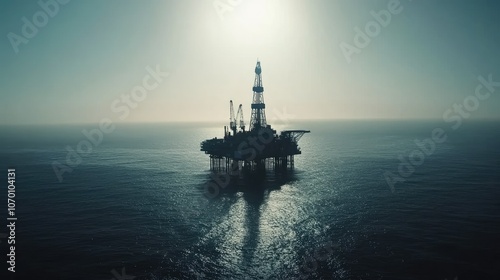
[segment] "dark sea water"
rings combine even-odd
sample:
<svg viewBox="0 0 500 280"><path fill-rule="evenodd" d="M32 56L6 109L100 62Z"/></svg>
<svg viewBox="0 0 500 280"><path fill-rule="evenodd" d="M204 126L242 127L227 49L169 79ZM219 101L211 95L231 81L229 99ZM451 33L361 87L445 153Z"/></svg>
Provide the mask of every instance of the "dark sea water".
<svg viewBox="0 0 500 280"><path fill-rule="evenodd" d="M200 151L200 141L223 134L222 124L120 124L70 172L65 173L59 183L52 166L53 161L66 162L66 145L75 148L84 137L80 131L98 126L2 126L0 132L0 171L3 189L0 207L7 208L7 167L16 168L16 278L9 273L5 279L320 279L500 279L500 123L466 121L456 130L442 121L399 121L294 122L286 127L313 131L299 140L302 154L295 158L296 170L285 176L270 172L265 182L240 182L225 189L214 199L206 199L203 195L205 185L211 181L208 156ZM439 127L445 130L447 137L403 182L397 183L392 192L384 176L385 171L397 174L401 155L405 158L417 148L415 141L430 137L433 130ZM3 276L7 269L5 237L0 244ZM0 234L6 233L6 226L1 226Z"/></svg>

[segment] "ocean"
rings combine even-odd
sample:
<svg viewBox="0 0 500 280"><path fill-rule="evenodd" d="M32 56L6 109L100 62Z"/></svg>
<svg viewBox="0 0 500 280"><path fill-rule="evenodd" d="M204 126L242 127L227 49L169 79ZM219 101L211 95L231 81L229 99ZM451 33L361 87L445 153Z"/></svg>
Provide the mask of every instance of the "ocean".
<svg viewBox="0 0 500 280"><path fill-rule="evenodd" d="M4 214L0 247L3 279L322 279L500 279L500 134L498 121L466 121L454 130L452 124L439 121L346 120L342 121L300 121L277 125L275 129L310 129L299 142L302 154L295 157L295 170L280 175L269 170L263 182L239 182L221 190L215 198L208 199L204 196L205 186L213 181L209 171L209 158L200 149L200 141L223 136L223 123L119 124L95 146L77 145L86 139L81 130L91 131L99 125L0 126L0 168ZM15 168L15 273L7 271L9 251L7 225L7 171ZM436 137L436 129L442 129L440 137ZM86 153L73 154L78 148Z"/></svg>

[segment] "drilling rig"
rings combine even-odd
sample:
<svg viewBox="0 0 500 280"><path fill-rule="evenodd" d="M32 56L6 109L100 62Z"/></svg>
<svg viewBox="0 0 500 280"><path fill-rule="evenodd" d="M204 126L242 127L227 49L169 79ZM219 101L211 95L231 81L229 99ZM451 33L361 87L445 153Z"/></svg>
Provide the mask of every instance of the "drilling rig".
<svg viewBox="0 0 500 280"><path fill-rule="evenodd" d="M232 99L230 102L230 119L229 126L224 126L224 137L218 139L217 137L200 142L201 150L210 156L210 170L216 172L226 172L232 174L239 174L241 170L250 172L257 171L264 171L271 168L276 171L294 169L294 156L302 153L297 143L303 135L310 132L309 130L287 130L283 131L278 135L274 129L266 122L265 106L263 93L264 89L262 82L262 70L260 62L257 61L254 84L252 89L253 93L251 108L250 130L245 130L245 124L243 118L243 113L242 104L240 104L235 117Z"/></svg>

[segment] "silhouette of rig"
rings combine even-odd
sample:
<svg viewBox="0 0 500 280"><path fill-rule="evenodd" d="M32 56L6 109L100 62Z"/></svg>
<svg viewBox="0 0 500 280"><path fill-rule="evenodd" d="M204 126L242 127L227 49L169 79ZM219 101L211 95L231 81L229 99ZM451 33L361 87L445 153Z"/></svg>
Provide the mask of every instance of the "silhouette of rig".
<svg viewBox="0 0 500 280"><path fill-rule="evenodd" d="M232 99L230 102L230 121L229 126L224 126L224 137L221 139L215 138L206 140L201 143L201 150L210 156L210 170L214 172L236 175L242 172L265 172L266 169L273 169L276 171L285 171L294 168L294 156L302 153L297 143L303 135L310 132L309 130L284 130L278 135L274 129L266 122L265 107L263 94L264 90L261 73L262 73L260 62L258 60L255 70L255 79L253 89L253 101L251 105L251 114L250 129L246 131L243 116L242 104L240 104L235 118Z"/></svg>

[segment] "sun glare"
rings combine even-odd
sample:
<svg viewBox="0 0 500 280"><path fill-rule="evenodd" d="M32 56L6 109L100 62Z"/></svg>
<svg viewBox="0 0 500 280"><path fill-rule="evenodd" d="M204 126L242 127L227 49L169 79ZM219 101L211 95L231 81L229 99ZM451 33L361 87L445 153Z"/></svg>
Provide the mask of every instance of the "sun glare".
<svg viewBox="0 0 500 280"><path fill-rule="evenodd" d="M251 35L258 34L262 35L269 34L276 31L277 28L282 24L283 18L283 9L281 1L277 0L273 1L259 0L254 0L245 2L235 9L234 18L236 25L239 30Z"/></svg>

